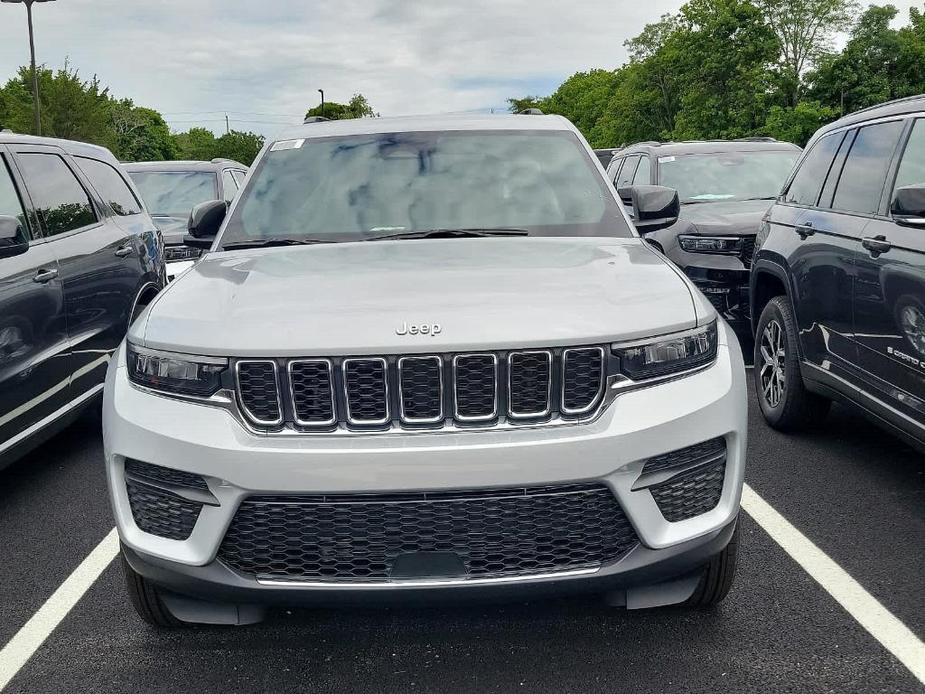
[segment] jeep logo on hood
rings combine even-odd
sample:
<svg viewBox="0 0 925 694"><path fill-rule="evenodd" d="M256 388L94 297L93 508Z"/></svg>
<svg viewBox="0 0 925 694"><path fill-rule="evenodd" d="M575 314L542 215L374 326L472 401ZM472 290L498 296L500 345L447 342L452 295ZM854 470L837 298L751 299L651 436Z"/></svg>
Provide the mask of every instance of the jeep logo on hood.
<svg viewBox="0 0 925 694"><path fill-rule="evenodd" d="M429 324L410 324L404 321L401 326L394 331L400 336L409 335L427 335L436 336L442 332L442 327L439 323Z"/></svg>

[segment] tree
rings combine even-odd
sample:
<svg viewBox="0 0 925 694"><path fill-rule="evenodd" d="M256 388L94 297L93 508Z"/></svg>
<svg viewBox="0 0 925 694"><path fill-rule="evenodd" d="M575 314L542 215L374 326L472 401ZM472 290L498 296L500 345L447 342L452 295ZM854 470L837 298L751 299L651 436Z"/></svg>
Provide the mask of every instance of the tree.
<svg viewBox="0 0 925 694"><path fill-rule="evenodd" d="M782 93L788 106L796 106L799 101L801 92L801 81L804 71L829 52L833 37L849 28L858 11L859 5L855 0L755 0L764 19L777 38L779 46L778 66Z"/></svg>
<svg viewBox="0 0 925 694"><path fill-rule="evenodd" d="M332 120L371 117L377 116L377 113L373 110L365 96L357 92L347 104L343 104L335 102L325 102L323 110L321 105L309 109L306 114L306 118L313 116L323 116Z"/></svg>
<svg viewBox="0 0 925 694"><path fill-rule="evenodd" d="M233 130L215 140L214 157L220 157L234 160L250 166L264 145L265 139L262 135L251 132L245 132Z"/></svg>
<svg viewBox="0 0 925 694"><path fill-rule="evenodd" d="M795 107L771 106L765 125L762 129L762 134L774 137L777 139L792 142L804 146L816 131L821 126L837 118L839 114L835 108L823 105L817 101L802 101Z"/></svg>
<svg viewBox="0 0 925 694"><path fill-rule="evenodd" d="M181 160L194 160L207 161L214 158L216 149L215 136L212 131L201 127L195 127L186 132L173 134L171 136L177 158Z"/></svg>
<svg viewBox="0 0 925 694"><path fill-rule="evenodd" d="M111 149L118 158L124 161L137 161L170 160L176 158L176 146L170 134L168 126L161 115L152 109L137 107L128 98L112 103L110 109L111 123L114 139Z"/></svg>

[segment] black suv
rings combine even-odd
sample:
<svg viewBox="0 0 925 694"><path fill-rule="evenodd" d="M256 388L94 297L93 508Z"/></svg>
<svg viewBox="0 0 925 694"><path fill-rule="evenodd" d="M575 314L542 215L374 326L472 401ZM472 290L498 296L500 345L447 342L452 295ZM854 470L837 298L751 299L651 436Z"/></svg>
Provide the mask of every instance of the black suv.
<svg viewBox="0 0 925 694"><path fill-rule="evenodd" d="M248 167L231 159L214 159L210 161L172 161L129 163L124 165L137 186L154 220L164 237L168 276L170 280L191 265L201 255L202 250L184 244L190 212L198 204L214 200L223 200L228 204L234 199L247 173Z"/></svg>
<svg viewBox="0 0 925 694"><path fill-rule="evenodd" d="M814 423L824 416L832 399L851 401L881 423L917 445L925 444L925 95L889 103L848 116L817 131L762 227L751 275L752 309L756 339L754 375L761 409L770 425L786 431Z"/></svg>
<svg viewBox="0 0 925 694"><path fill-rule="evenodd" d="M75 142L2 133L0 137L0 469L73 420L87 406L99 400L109 359L123 338L132 319L150 302L166 281L161 237L115 157L107 149Z"/></svg>
<svg viewBox="0 0 925 694"><path fill-rule="evenodd" d="M766 138L753 138L735 141L643 142L618 151L606 169L626 204L630 203L629 186L654 184L678 190L682 210L677 223L660 231L645 234L645 238L659 249L689 276L726 319L736 328L747 334L749 270L756 236L762 219L800 154L800 149L795 145Z"/></svg>

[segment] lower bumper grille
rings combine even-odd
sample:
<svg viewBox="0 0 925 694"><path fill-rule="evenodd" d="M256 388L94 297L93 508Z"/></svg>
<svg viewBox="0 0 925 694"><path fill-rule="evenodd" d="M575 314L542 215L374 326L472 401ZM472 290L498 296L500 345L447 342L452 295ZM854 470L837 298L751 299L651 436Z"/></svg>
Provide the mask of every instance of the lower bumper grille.
<svg viewBox="0 0 925 694"><path fill-rule="evenodd" d="M725 474L725 459L718 462L689 471L676 476L664 484L651 488L651 492L655 501L666 520L673 522L689 519L714 509L720 501Z"/></svg>
<svg viewBox="0 0 925 694"><path fill-rule="evenodd" d="M168 539L185 540L189 538L200 514L203 504L181 496L189 491L208 495L208 486L203 478L195 474L163 467L135 460L126 460L125 466L127 495L134 520L137 526L144 532Z"/></svg>
<svg viewBox="0 0 925 694"><path fill-rule="evenodd" d="M512 577L589 568L619 559L637 544L638 538L610 490L602 485L572 485L568 486L396 495L363 495L250 497L241 504L219 549L219 559L242 573L268 579L334 582L386 582L397 577L408 578L401 567L411 564L427 567L430 559L441 556L443 569L433 574L419 573L413 577L452 578L481 578Z"/></svg>

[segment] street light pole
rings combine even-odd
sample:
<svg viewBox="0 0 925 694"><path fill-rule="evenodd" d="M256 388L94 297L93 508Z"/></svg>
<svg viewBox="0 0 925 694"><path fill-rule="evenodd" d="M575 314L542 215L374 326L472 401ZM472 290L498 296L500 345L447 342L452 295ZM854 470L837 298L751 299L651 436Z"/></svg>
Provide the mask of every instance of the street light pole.
<svg viewBox="0 0 925 694"><path fill-rule="evenodd" d="M323 89L318 89L319 94L320 92L321 98L321 116L324 117L325 113L325 106L324 93Z"/></svg>
<svg viewBox="0 0 925 694"><path fill-rule="evenodd" d="M30 51L30 61L33 80L34 122L35 135L41 135L41 125L39 83L36 64L32 10L32 6L34 2L49 2L54 0L0 0L0 2L7 3L20 3L26 6L28 24Z"/></svg>

